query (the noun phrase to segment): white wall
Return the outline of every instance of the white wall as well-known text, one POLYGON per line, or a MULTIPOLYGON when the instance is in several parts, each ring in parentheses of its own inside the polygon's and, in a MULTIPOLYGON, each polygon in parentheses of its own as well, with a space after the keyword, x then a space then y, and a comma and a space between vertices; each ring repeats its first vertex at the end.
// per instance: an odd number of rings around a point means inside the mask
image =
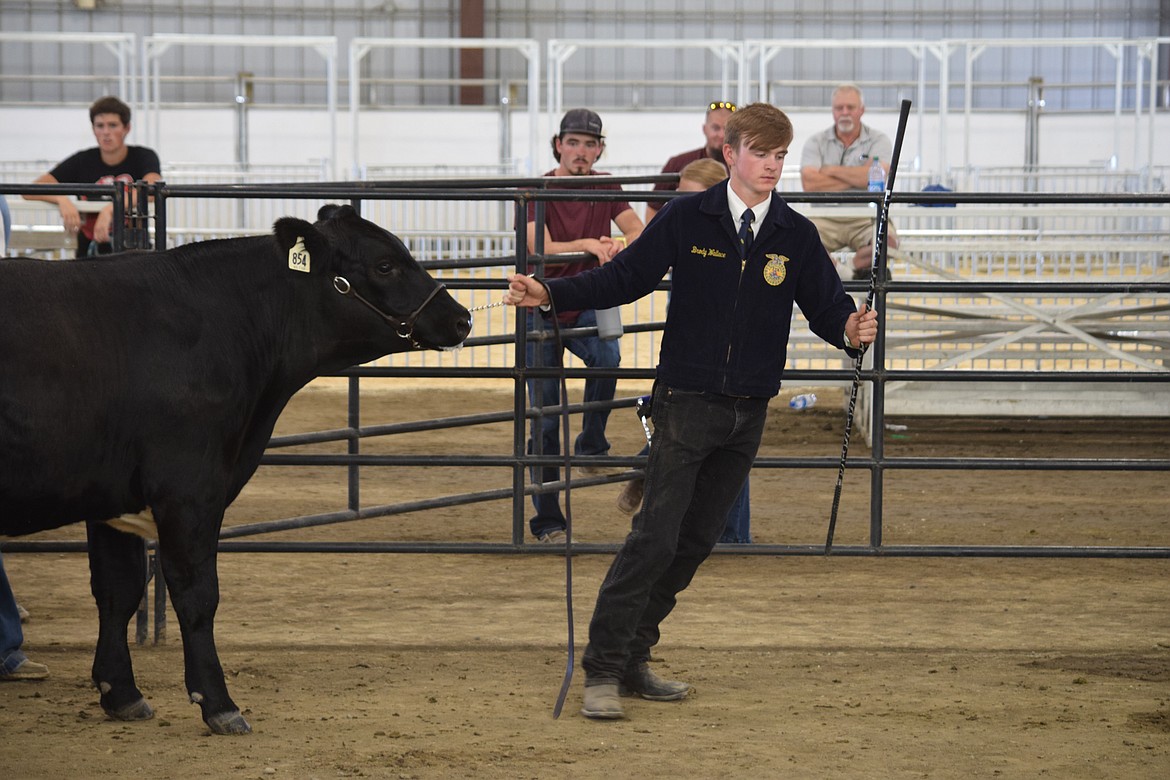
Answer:
MULTIPOLYGON (((359 144, 362 162, 368 165, 440 165, 448 168, 499 163, 500 118, 495 110, 437 110, 433 111, 372 111, 361 114, 359 144)), ((970 164, 982 166, 1021 166, 1024 161, 1024 115, 990 112, 973 116, 968 136, 962 113, 947 118, 945 139, 940 136, 938 116, 929 114, 921 121, 912 112, 902 156, 903 170, 942 171, 944 154, 951 167, 963 166, 969 148, 970 164)), ((1041 116, 1041 165, 1104 165, 1116 148, 1121 169, 1138 169, 1148 162, 1148 125, 1127 114, 1118 125, 1111 114, 1051 114, 1041 116)), ((669 156, 701 145, 701 112, 604 112, 603 116, 608 146, 600 166, 659 166, 669 156)), ((93 143, 85 108, 0 108, 0 124, 5 130, 0 162, 57 161, 93 143)), ((331 157, 331 137, 327 113, 320 110, 253 109, 249 116, 250 161, 254 164, 314 163, 331 157)), ((157 150, 164 163, 225 164, 236 160, 236 118, 235 109, 165 109, 160 114, 157 150)), ((530 146, 527 115, 519 111, 512 116, 512 156, 526 162, 535 148, 534 174, 555 166, 548 143, 556 124, 542 117, 537 143, 530 146)), ((828 112, 792 112, 795 133, 790 166, 796 167, 803 139, 829 125, 828 112)), ((337 151, 336 179, 352 178, 351 130, 348 112, 338 112, 336 127, 337 151)), ((869 109, 866 121, 893 136, 896 114, 869 109)), ((129 143, 148 144, 146 123, 135 117, 129 143)), ((1170 146, 1155 145, 1153 165, 1170 166, 1170 146)), ((1155 137, 1170 130, 1170 116, 1156 116, 1155 137)))

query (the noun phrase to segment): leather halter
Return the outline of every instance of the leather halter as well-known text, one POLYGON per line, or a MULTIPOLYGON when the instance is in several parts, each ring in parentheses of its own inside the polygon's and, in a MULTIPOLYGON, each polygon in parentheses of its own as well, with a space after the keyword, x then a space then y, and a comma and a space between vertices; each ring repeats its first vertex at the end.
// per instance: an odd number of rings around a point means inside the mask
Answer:
POLYGON ((334 276, 333 281, 333 287, 344 296, 352 296, 375 312, 387 322, 394 326, 396 335, 401 338, 409 340, 414 348, 418 348, 422 346, 414 337, 414 325, 423 310, 439 293, 445 289, 445 285, 439 283, 418 307, 404 319, 385 313, 355 290, 351 284, 344 276, 334 276))

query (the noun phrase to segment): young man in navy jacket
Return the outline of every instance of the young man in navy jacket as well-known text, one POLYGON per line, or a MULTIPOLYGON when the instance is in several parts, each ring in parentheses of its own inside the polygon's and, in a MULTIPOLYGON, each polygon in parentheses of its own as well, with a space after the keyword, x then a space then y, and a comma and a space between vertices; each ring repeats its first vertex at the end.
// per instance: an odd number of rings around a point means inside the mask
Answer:
POLYGON ((851 353, 877 336, 876 312, 859 312, 845 291, 814 226, 774 193, 794 133, 787 115, 769 104, 757 103, 737 111, 728 122, 724 151, 731 177, 704 192, 671 200, 635 243, 601 268, 572 277, 542 281, 517 274, 509 277, 509 302, 523 307, 555 305, 557 309, 605 308, 629 302, 650 293, 671 269, 672 289, 652 400, 655 437, 647 462, 644 504, 601 586, 582 663, 586 674, 583 716, 611 720, 625 716, 619 696, 636 694, 653 701, 679 700, 692 690, 688 683, 660 679, 649 667, 650 650, 659 640, 659 627, 720 537, 728 511, 749 473, 761 439, 769 400, 780 389, 794 303, 799 305, 812 330, 825 341, 851 353))

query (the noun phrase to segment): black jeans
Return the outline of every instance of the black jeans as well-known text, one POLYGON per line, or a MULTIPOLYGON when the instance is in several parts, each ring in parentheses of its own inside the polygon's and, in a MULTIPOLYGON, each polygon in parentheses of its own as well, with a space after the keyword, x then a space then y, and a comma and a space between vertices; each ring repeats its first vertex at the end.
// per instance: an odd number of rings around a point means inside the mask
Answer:
POLYGON ((738 398, 706 393, 682 391, 659 385, 653 398, 654 438, 647 465, 643 509, 634 517, 632 529, 602 583, 589 631, 589 643, 582 660, 587 685, 620 681, 627 670, 649 659, 651 649, 659 640, 659 625, 674 608, 677 594, 688 586, 696 570, 711 552, 725 526, 727 514, 745 482, 760 444, 768 407, 768 398, 738 398))

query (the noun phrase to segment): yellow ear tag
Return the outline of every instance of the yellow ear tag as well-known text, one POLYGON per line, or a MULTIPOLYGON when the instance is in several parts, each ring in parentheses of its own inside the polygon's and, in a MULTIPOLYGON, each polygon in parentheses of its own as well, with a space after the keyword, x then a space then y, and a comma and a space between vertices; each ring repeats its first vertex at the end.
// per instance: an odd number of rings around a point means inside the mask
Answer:
POLYGON ((289 249, 288 260, 288 265, 289 269, 306 273, 310 273, 310 254, 304 244, 304 240, 302 236, 298 236, 293 246, 289 249))

